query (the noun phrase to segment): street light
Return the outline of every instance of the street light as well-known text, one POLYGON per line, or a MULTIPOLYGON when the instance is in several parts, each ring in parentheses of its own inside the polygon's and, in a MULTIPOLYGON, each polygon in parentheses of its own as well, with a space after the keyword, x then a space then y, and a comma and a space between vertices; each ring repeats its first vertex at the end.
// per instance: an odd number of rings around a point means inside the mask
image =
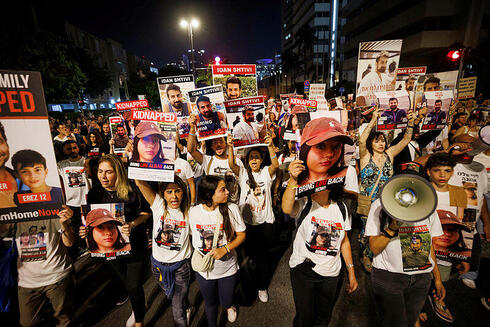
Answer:
POLYGON ((180 26, 183 28, 187 28, 190 40, 191 46, 191 50, 192 70, 193 74, 195 74, 195 57, 194 53, 193 34, 193 28, 198 28, 200 24, 198 20, 195 18, 193 18, 189 21, 183 18, 180 22, 180 26))

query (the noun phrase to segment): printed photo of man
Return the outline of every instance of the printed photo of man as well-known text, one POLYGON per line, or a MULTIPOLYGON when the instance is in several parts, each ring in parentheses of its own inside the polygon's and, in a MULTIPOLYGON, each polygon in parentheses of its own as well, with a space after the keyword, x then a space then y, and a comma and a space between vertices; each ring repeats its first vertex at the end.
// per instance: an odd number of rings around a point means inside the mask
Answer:
POLYGON ((390 109, 386 110, 382 113, 381 117, 385 117, 386 120, 383 122, 386 124, 397 124, 402 123, 404 118, 406 118, 406 113, 405 111, 398 108, 398 99, 396 98, 390 98, 389 101, 389 105, 390 109))
POLYGON ((387 72, 387 69, 389 57, 389 53, 386 51, 381 51, 376 58, 375 65, 375 70, 368 73, 361 81, 359 86, 358 93, 357 101, 359 106, 363 106, 370 105, 376 101, 375 93, 380 92, 389 91, 394 89, 395 82, 395 78, 390 77, 387 72))
POLYGON ((198 114, 196 123, 199 131, 209 131, 218 130, 222 128, 226 128, 225 114, 214 110, 214 107, 209 97, 202 95, 197 99, 196 103, 199 112, 198 114))
POLYGON ((116 134, 114 137, 114 147, 117 148, 125 148, 129 140, 125 129, 123 125, 124 124, 121 124, 117 126, 116 130, 116 134))
POLYGON ((422 244, 423 244, 421 236, 416 234, 411 236, 410 243, 410 247, 407 247, 402 255, 403 259, 404 267, 421 267, 426 265, 428 261, 428 257, 429 253, 423 249, 422 244))
POLYGON ((241 90, 242 84, 239 78, 234 76, 232 76, 227 79, 226 84, 226 90, 227 100, 231 100, 240 98, 241 96, 241 90))
POLYGON ((189 104, 184 102, 184 98, 180 87, 174 84, 170 84, 166 90, 167 96, 169 103, 163 106, 163 112, 175 112, 179 116, 189 116, 189 104))
POLYGON ((0 121, 0 188, 0 208, 16 207, 14 200, 14 195, 17 191, 17 183, 14 170, 11 169, 5 166, 6 162, 9 160, 10 154, 10 149, 7 140, 4 127, 0 121))
POLYGON ((434 110, 429 113, 427 117, 429 118, 429 120, 428 124, 433 124, 440 125, 446 117, 446 112, 441 110, 442 106, 442 100, 439 99, 435 101, 434 106, 434 110))
POLYGON ((254 109, 250 106, 245 106, 242 112, 242 116, 243 120, 234 126, 233 131, 233 138, 237 140, 244 141, 251 143, 257 143, 259 138, 264 138, 266 133, 265 124, 260 125, 255 122, 255 116, 254 109))

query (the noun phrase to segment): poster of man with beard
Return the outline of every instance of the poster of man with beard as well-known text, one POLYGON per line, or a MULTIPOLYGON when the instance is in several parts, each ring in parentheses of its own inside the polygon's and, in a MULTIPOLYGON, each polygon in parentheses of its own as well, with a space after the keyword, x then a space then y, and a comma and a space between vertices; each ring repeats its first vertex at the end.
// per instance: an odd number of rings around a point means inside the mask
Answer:
POLYGON ((190 127, 188 121, 191 110, 191 104, 190 104, 187 92, 195 88, 194 79, 194 75, 180 75, 182 76, 162 77, 157 78, 157 82, 159 90, 162 107, 162 112, 167 112, 176 113, 177 117, 177 127, 180 139, 184 139, 188 137, 190 127))
POLYGON ((376 103, 376 98, 375 93, 380 92, 391 91, 395 89, 396 76, 401 50, 403 40, 387 40, 385 41, 361 42, 359 48, 357 79, 357 88, 356 101, 358 106, 368 106, 376 103))

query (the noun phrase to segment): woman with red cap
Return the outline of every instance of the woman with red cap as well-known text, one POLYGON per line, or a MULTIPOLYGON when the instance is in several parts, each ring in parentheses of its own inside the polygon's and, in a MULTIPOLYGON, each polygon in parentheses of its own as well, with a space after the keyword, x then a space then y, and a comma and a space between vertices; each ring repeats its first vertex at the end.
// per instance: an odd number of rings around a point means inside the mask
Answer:
POLYGON ((336 291, 339 280, 339 274, 342 266, 341 253, 348 271, 348 292, 352 294, 358 287, 352 260, 351 247, 346 232, 351 229, 351 218, 344 203, 339 200, 343 194, 344 183, 335 183, 332 188, 314 193, 310 196, 295 199, 296 191, 300 185, 339 176, 345 176, 347 168, 343 166, 343 144, 353 142, 345 133, 339 122, 334 119, 325 117, 312 120, 306 124, 301 138, 300 159, 292 162, 289 167, 290 178, 283 196, 282 203, 283 212, 297 219, 298 230, 293 245, 293 251, 289 263, 291 270, 291 281, 296 311, 293 326, 302 326, 328 325, 336 299, 336 291), (317 242, 318 236, 329 239, 328 245, 317 242))

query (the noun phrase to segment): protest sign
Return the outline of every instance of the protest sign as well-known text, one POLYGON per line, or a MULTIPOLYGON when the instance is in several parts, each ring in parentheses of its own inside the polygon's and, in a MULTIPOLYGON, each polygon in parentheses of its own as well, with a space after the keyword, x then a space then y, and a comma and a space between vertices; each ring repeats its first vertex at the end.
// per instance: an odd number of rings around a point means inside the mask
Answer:
POLYGON ((256 74, 256 65, 213 65, 212 71, 213 73, 213 85, 223 85, 226 100, 232 100, 240 98, 258 96, 258 92, 256 74))
POLYGON ((420 67, 412 67, 398 68, 397 72, 395 90, 406 90, 409 94, 410 99, 412 108, 414 103, 415 85, 418 77, 422 76, 426 74, 426 66, 422 66, 420 67))
POLYGON ((266 145, 264 141, 266 134, 265 113, 264 98, 260 96, 258 97, 251 97, 228 101, 224 103, 226 109, 226 113, 228 124, 228 130, 232 135, 234 148, 239 149, 254 146, 266 145))
POLYGON ((176 126, 176 117, 175 113, 168 113, 146 110, 136 110, 132 109, 132 119, 139 121, 135 129, 135 135, 133 139, 133 152, 129 163, 128 174, 128 178, 150 181, 169 182, 173 182, 174 178, 175 154, 176 126))
POLYGON ((124 153, 127 144, 129 140, 128 134, 122 117, 116 116, 118 117, 109 117, 109 121, 112 139, 114 140, 114 153, 118 154, 120 153, 124 153))
POLYGON ((438 91, 451 90, 456 91, 456 86, 458 74, 457 70, 452 71, 441 72, 423 75, 418 77, 415 86, 414 104, 413 108, 418 109, 422 107, 426 101, 424 96, 424 92, 431 91, 438 91))
POLYGON ((475 76, 471 77, 461 78, 459 82, 458 89, 458 99, 467 99, 474 98, 475 96, 476 86, 477 82, 477 78, 478 77, 475 76))
POLYGON ((197 115, 196 123, 197 127, 197 137, 199 141, 222 137, 226 136, 227 130, 223 90, 221 85, 214 85, 214 86, 199 88, 188 92, 189 98, 192 103, 192 114, 197 115))
POLYGON ((302 130, 307 123, 312 120, 317 118, 324 117, 328 117, 333 118, 340 122, 341 118, 341 114, 340 111, 309 111, 304 107, 297 106, 288 116, 285 126, 285 130, 284 137, 285 140, 298 141, 298 135, 297 131, 299 131, 299 135, 301 135, 302 130))
POLYGON ((376 95, 379 104, 379 108, 384 110, 379 117, 377 124, 377 130, 389 130, 403 128, 407 127, 408 123, 407 114, 410 107, 410 99, 407 91, 403 90, 401 91, 377 92, 376 95))
POLYGON ((344 185, 345 183, 347 168, 344 168, 338 173, 333 176, 325 176, 325 179, 305 184, 298 186, 296 193, 296 198, 299 198, 310 195, 329 189, 331 189, 340 185, 344 185))
POLYGON ((306 107, 309 111, 316 111, 317 105, 317 101, 315 100, 311 100, 296 98, 289 98, 289 102, 290 108, 294 108, 296 106, 302 106, 306 107))
POLYGON ((310 84, 310 88, 309 99, 317 101, 317 110, 328 110, 329 108, 327 100, 325 98, 325 94, 326 84, 310 84))
POLYGON ((330 108, 330 110, 339 110, 343 109, 343 102, 341 97, 336 97, 328 100, 328 104, 330 108))
POLYGON ((189 126, 188 119, 191 112, 191 105, 188 96, 188 91, 196 89, 193 75, 180 75, 182 76, 162 77, 157 78, 157 82, 159 90, 162 107, 162 112, 175 112, 177 116, 177 127, 180 139, 187 139, 190 127, 189 126))
POLYGON ((9 223, 57 218, 63 202, 63 197, 58 173, 42 83, 40 72, 0 70, 0 171, 4 177, 0 182, 0 223, 9 223))
POLYGON ((428 113, 423 122, 422 126, 422 130, 442 129, 447 125, 447 121, 449 109, 452 103, 453 97, 453 91, 449 90, 444 91, 437 91, 425 92, 424 95, 426 100, 426 104, 428 111, 428 113))
POLYGON ((117 110, 119 114, 123 116, 124 120, 128 121, 131 120, 131 110, 134 109, 140 109, 149 108, 149 104, 147 100, 145 99, 143 100, 138 100, 122 102, 119 102, 115 104, 117 110))
POLYGON ((402 40, 386 40, 384 41, 360 42, 359 49, 357 75, 357 85, 356 100, 357 106, 368 106, 376 103, 376 98, 375 93, 379 92, 392 91, 395 87, 395 82, 402 44, 402 40))
POLYGON ((86 239, 88 252, 92 258, 100 258, 108 261, 117 259, 122 256, 126 256, 130 254, 131 246, 129 236, 123 233, 122 226, 127 223, 125 218, 124 203, 105 203, 101 204, 93 204, 82 206, 81 215, 82 213, 82 222, 87 228, 87 234, 86 239))

